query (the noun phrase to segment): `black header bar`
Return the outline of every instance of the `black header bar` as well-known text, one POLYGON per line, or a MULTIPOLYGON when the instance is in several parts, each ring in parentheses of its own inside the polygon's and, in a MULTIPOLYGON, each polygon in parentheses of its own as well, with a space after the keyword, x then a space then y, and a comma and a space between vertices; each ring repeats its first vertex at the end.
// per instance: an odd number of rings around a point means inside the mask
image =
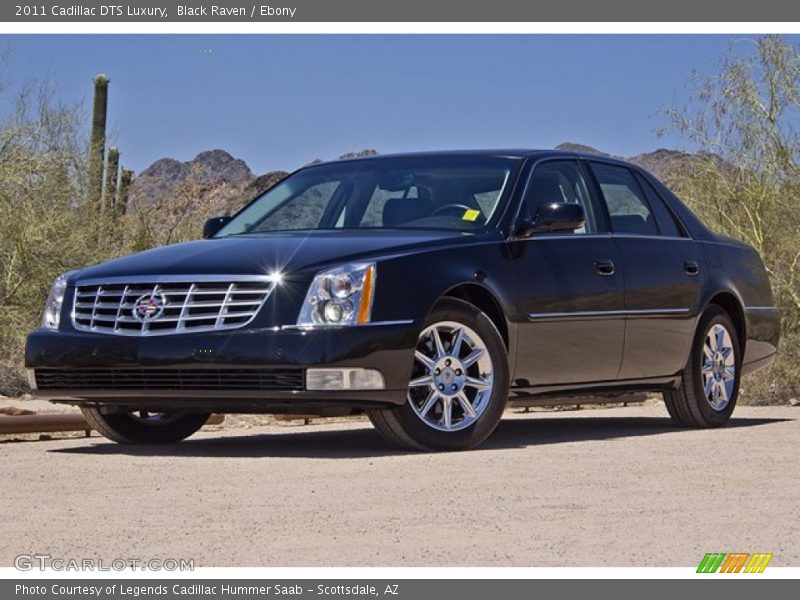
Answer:
POLYGON ((80 0, 34 0, 27 2, 0 2, 0 21, 9 22, 353 22, 800 22, 800 3, 783 0, 761 0, 755 3, 738 0, 672 0, 668 2, 644 2, 640 0, 572 0, 568 2, 553 2, 549 0, 494 0, 482 2, 475 0, 266 0, 200 0, 185 2, 174 0, 137 0, 121 3, 80 0))

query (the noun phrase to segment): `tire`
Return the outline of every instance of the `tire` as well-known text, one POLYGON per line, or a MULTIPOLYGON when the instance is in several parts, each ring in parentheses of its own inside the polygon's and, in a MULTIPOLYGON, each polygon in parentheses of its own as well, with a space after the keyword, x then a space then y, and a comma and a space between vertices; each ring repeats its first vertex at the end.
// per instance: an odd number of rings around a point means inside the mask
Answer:
POLYGON ((402 406, 368 411, 369 419, 380 435, 391 444, 407 450, 463 450, 477 447, 494 431, 502 416, 508 396, 509 382, 508 356, 503 339, 492 321, 476 307, 462 300, 446 299, 434 308, 426 320, 417 349, 406 403, 402 406), (439 340, 437 346, 434 329, 439 340))
POLYGON ((137 413, 103 413, 98 407, 81 407, 82 412, 87 421, 92 427, 109 440, 123 444, 166 444, 175 443, 189 437, 200 429, 206 422, 210 415, 206 413, 151 413, 144 411, 137 413))
POLYGON ((727 312, 717 305, 708 306, 700 319, 692 346, 689 361, 682 374, 682 381, 677 389, 664 392, 664 400, 670 416, 675 423, 683 427, 707 428, 720 427, 727 423, 736 405, 741 374, 741 345, 733 322, 727 312), (725 358, 724 347, 721 352, 714 352, 714 344, 729 347, 733 354, 732 360, 725 358), (723 343, 719 344, 720 328, 724 329, 723 343), (706 390, 706 384, 710 385, 710 390, 706 390))

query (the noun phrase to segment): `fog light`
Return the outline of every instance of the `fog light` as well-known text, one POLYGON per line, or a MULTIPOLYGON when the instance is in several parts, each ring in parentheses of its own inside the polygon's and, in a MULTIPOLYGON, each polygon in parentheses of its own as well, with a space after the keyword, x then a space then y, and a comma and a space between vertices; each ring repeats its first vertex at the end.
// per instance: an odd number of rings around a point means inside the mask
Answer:
POLYGON ((329 370, 323 369, 308 369, 306 375, 306 390, 341 390, 345 389, 345 378, 346 372, 343 370, 333 369, 329 370))
POLYGON ((355 369, 350 371, 350 389, 356 390, 385 389, 385 382, 381 372, 373 369, 355 369))
POLYGON ((31 390, 37 390, 37 386, 36 382, 35 371, 34 369, 26 369, 26 375, 28 384, 31 390))
POLYGON ((360 390, 376 390, 385 389, 385 382, 381 372, 373 369, 353 368, 319 368, 315 369, 308 369, 306 373, 306 389, 314 391, 360 390))

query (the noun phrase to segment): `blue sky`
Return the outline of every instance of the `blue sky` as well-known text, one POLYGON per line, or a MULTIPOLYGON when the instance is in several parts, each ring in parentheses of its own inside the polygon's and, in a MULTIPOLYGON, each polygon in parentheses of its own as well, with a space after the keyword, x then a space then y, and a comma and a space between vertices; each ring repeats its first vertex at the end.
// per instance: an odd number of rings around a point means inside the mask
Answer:
POLYGON ((109 121, 125 165, 138 171, 165 155, 187 161, 203 150, 221 148, 246 161, 256 173, 298 167, 316 158, 331 159, 347 151, 374 148, 382 152, 456 148, 551 147, 563 141, 576 141, 624 156, 663 147, 681 147, 681 141, 671 137, 657 139, 653 131, 661 124, 658 108, 686 99, 686 83, 692 71, 712 72, 729 43, 739 38, 728 36, 322 36, 209 36, 205 35, 43 36, 7 36, 1 41, 11 47, 11 57, 0 68, 0 79, 5 85, 0 112, 6 111, 14 88, 32 79, 53 81, 65 101, 83 102, 88 114, 91 102, 91 76, 104 71, 110 78, 109 121))

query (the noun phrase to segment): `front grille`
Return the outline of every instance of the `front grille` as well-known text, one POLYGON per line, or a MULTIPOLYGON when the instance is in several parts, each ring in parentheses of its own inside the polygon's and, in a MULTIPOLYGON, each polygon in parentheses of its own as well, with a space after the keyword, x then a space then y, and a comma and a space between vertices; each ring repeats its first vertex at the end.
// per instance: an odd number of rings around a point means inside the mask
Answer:
POLYGON ((223 278, 196 280, 142 279, 135 281, 85 281, 76 283, 72 316, 73 326, 79 330, 130 336, 161 335, 232 329, 244 326, 251 322, 268 297, 274 284, 267 278, 256 277, 234 280, 223 278))
POLYGON ((37 368, 35 374, 37 387, 41 390, 158 390, 243 390, 266 391, 291 391, 302 390, 304 386, 304 373, 302 368, 276 368, 264 369, 258 368, 196 369, 128 368, 93 368, 89 369, 67 368, 37 368))

